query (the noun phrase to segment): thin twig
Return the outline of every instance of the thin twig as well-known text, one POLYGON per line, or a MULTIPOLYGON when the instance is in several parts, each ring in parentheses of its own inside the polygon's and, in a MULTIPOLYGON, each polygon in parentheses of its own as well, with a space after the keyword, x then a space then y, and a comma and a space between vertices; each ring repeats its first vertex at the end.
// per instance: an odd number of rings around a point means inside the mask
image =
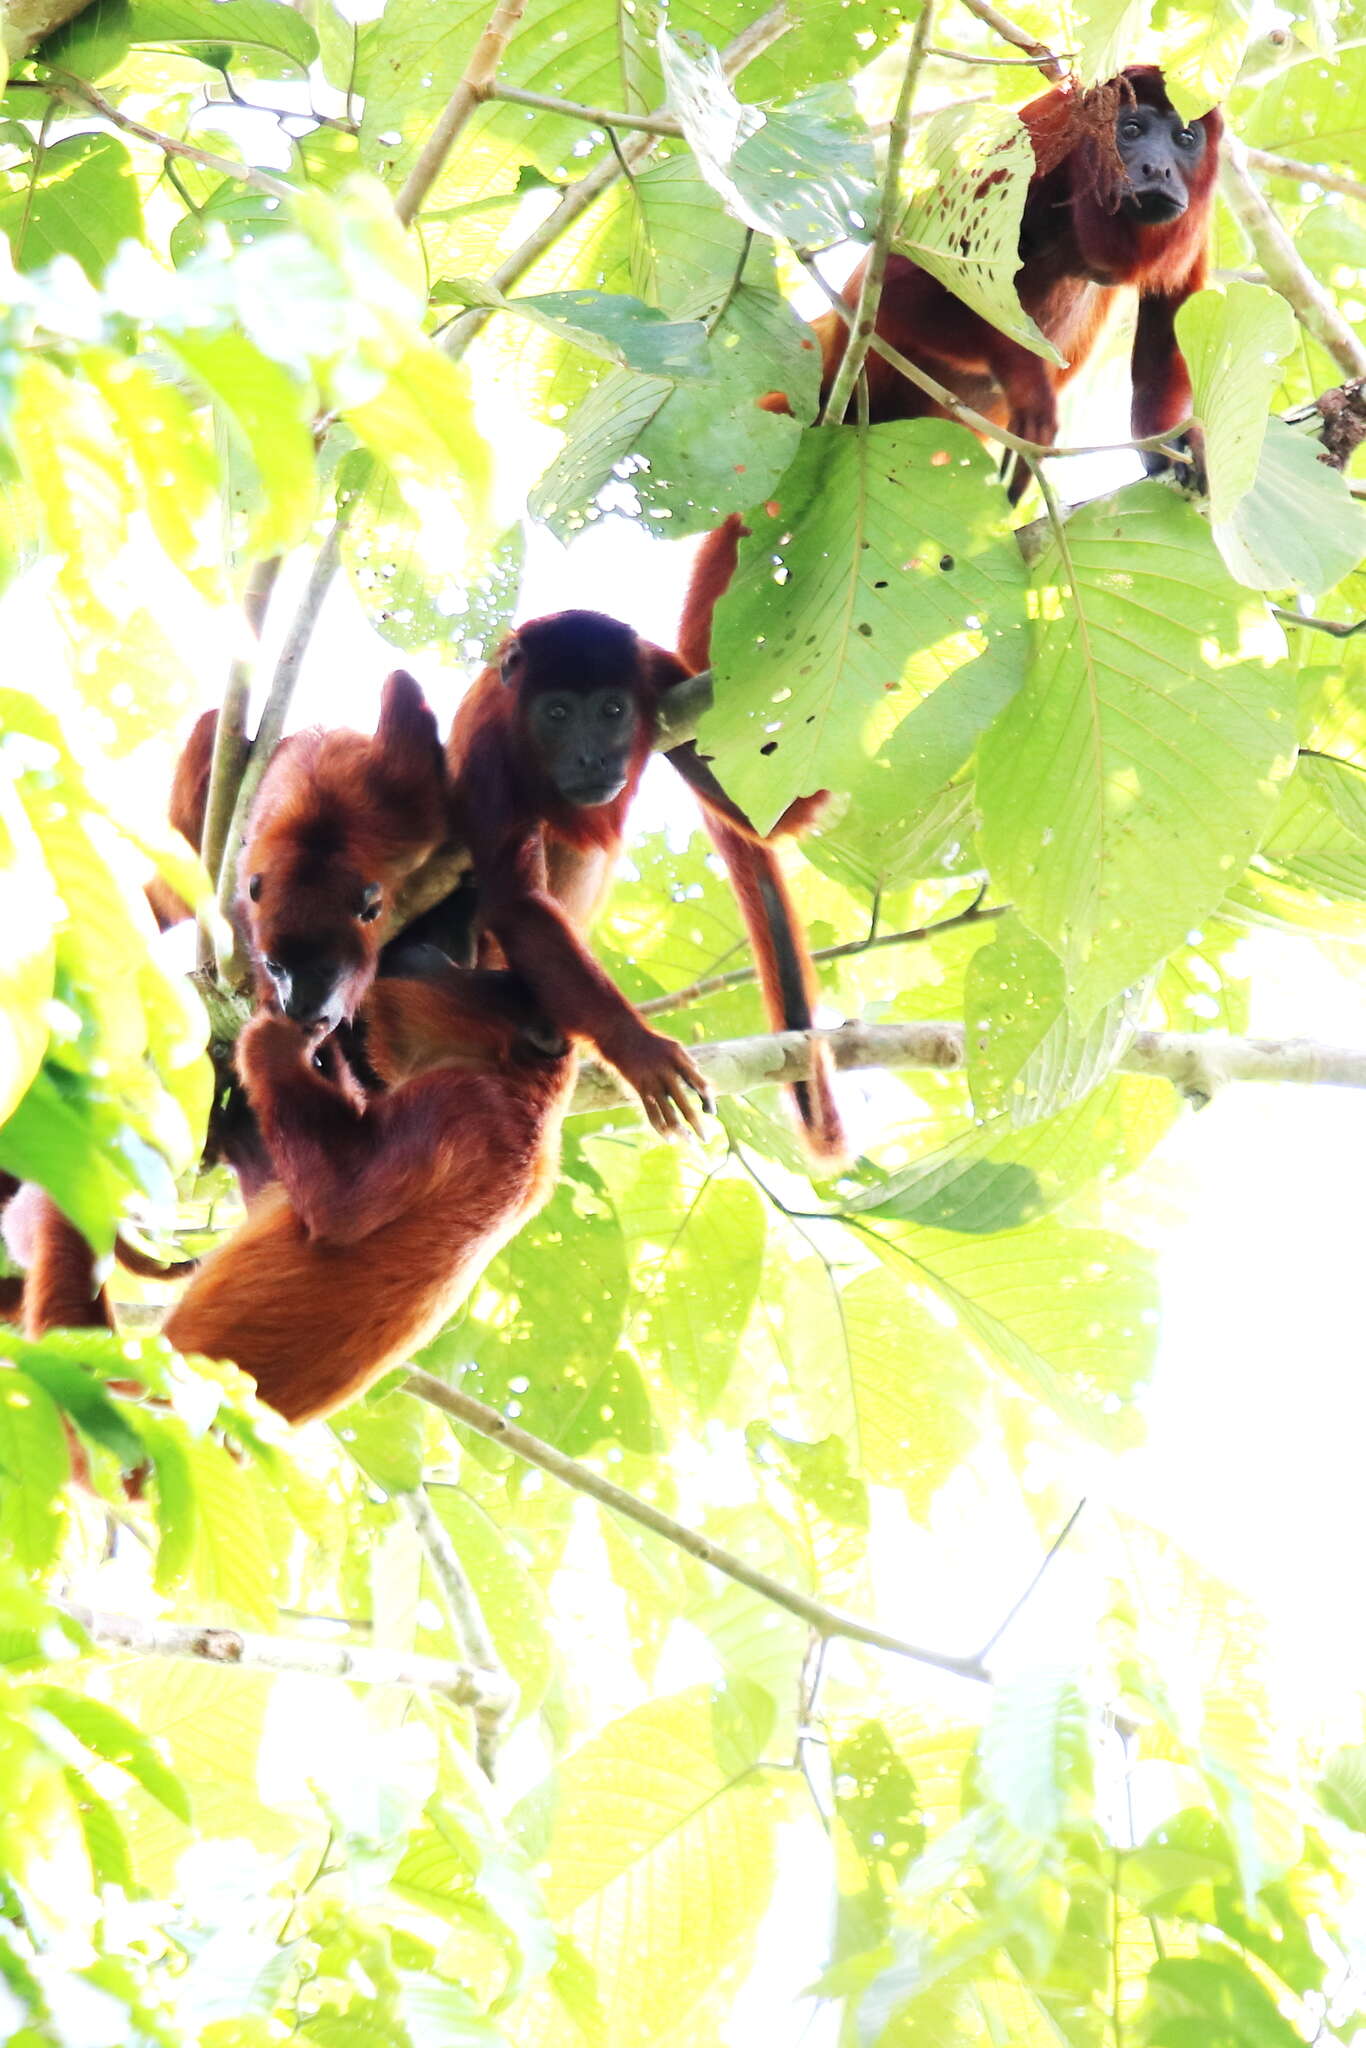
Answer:
MULTIPOLYGON (((241 776, 216 883, 217 902, 222 919, 229 922, 236 888, 236 865, 252 803, 282 734, 299 673, 340 557, 341 539, 358 498, 354 494, 342 504, 314 562, 299 606, 278 657, 268 696, 241 776)), ((220 976, 234 980, 240 968, 230 953, 219 961, 220 976)))
MULTIPOLYGON (((1008 906, 981 907, 976 903, 963 911, 926 926, 882 934, 872 932, 861 938, 812 951, 810 958, 816 963, 826 963, 858 956, 883 948, 913 944, 935 939, 952 930, 1002 917, 1008 906)), ((752 983, 758 978, 758 967, 750 965, 708 975, 677 991, 636 1005, 641 1015, 664 1014, 686 1006, 709 995, 752 983)))
POLYGON ((890 127, 886 163, 874 232, 867 256, 856 310, 848 328, 842 357, 821 414, 822 420, 842 421, 872 341, 900 198, 900 179, 916 83, 924 63, 934 0, 922 0, 890 127))
POLYGON ((1247 235, 1271 285, 1285 297, 1303 327, 1351 378, 1366 377, 1366 347, 1340 312, 1333 298, 1322 288, 1302 260, 1289 233, 1250 172, 1247 151, 1237 137, 1226 133, 1221 150, 1221 188, 1232 210, 1247 235))
POLYGON ((606 130, 617 129, 635 130, 657 137, 680 137, 683 132, 680 121, 666 113, 640 114, 591 106, 553 95, 541 94, 494 83, 483 96, 487 99, 563 115, 606 130))
POLYGON ((1049 47, 1028 35, 988 0, 962 0, 967 9, 1006 41, 1025 53, 1045 77, 1056 83, 1066 75, 1066 67, 1049 47))
POLYGON ((1330 620, 1311 615, 1303 614, 1289 608, 1272 604, 1271 609, 1274 616, 1288 624, 1307 628, 1340 639, 1347 639, 1366 629, 1366 617, 1350 623, 1330 620))
POLYGON ((990 1683, 990 1675, 975 1657, 956 1657, 922 1647, 847 1616, 759 1570, 706 1537, 512 1423, 497 1410, 449 1386, 425 1371, 412 1371, 403 1384, 406 1390, 491 1440, 503 1444, 517 1456, 667 1540, 690 1555, 803 1620, 824 1637, 847 1639, 978 1682, 990 1683))
MULTIPOLYGON (((223 855, 249 750, 246 730, 253 662, 240 655, 231 664, 217 720, 200 847, 201 860, 207 874, 216 879, 221 874, 223 855)), ((241 606, 248 629, 259 645, 271 594, 280 570, 280 557, 271 557, 253 565, 241 606)), ((217 955, 211 918, 201 918, 198 943, 198 965, 204 970, 212 966, 217 955)))
POLYGON ((441 113, 407 177, 396 202, 395 210, 404 227, 412 223, 445 165, 455 141, 487 93, 507 43, 521 20, 527 0, 499 0, 461 79, 441 113))
POLYGON ((1244 155, 1249 166, 1272 175, 1315 184, 1322 188, 1366 202, 1366 183, 1320 166, 1246 146, 1244 155))
MULTIPOLYGON (((654 150, 657 136, 642 135, 620 147, 619 155, 605 157, 581 179, 565 188, 557 204, 524 241, 491 273, 487 281, 493 292, 502 294, 519 281, 594 203, 623 175, 628 175, 654 150)), ((730 79, 766 50, 793 25, 784 0, 780 0, 721 52, 722 71, 730 79)), ((461 310, 438 334, 443 348, 453 359, 460 359, 496 310, 492 305, 461 310)))
POLYGON ((454 1632, 470 1664, 493 1679, 484 1700, 474 1707, 477 1761, 491 1780, 494 1775, 498 1742, 516 1709, 517 1688, 500 1662, 477 1597, 446 1530, 424 1489, 401 1493, 397 1499, 411 1521, 438 1586, 454 1632))
POLYGON ((252 1634, 221 1626, 155 1621, 63 1603, 62 1610, 100 1644, 136 1655, 192 1659, 214 1664, 336 1678, 363 1684, 393 1684, 439 1694, 456 1706, 477 1708, 490 1702, 505 1706, 506 1695, 485 1671, 450 1660, 329 1641, 252 1634))
POLYGON ((114 127, 135 136, 158 149, 166 156, 183 158, 265 194, 286 200, 295 197, 295 189, 283 180, 267 172, 158 131, 126 114, 84 80, 49 66, 43 83, 50 86, 54 95, 94 113, 114 127))
MULTIPOLYGON (((930 57, 960 63, 967 66, 1019 67, 1040 68, 1038 56, 1004 57, 960 50, 929 44, 925 53, 930 57)), ((1074 52, 1057 53, 1056 61, 1071 63, 1074 52)))
POLYGON ((985 1663, 990 1654, 1030 1599, 1076 1524, 1086 1504, 1086 1499, 1082 1496, 1023 1591, 978 1653, 979 1660, 985 1663))

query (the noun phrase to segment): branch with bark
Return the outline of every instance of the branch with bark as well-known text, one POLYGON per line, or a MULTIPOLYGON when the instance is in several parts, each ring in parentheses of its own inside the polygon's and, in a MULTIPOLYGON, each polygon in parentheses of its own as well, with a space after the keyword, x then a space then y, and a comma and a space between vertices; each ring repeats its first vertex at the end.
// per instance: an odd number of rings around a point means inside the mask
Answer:
POLYGON ((1221 155, 1220 188, 1251 243, 1257 259, 1272 286, 1286 298, 1302 326, 1351 379, 1366 376, 1366 347, 1304 263, 1282 221, 1251 175, 1248 151, 1236 136, 1227 133, 1221 155))
MULTIPOLYGON (((688 1047, 716 1096, 740 1095, 762 1086, 798 1081, 810 1077, 814 1042, 824 1040, 839 1071, 931 1069, 950 1072, 965 1066, 965 1036, 962 1024, 939 1020, 881 1025, 854 1023, 816 1033, 778 1033, 688 1047)), ((1170 1081, 1189 1100, 1203 1104, 1229 1082, 1284 1082, 1366 1089, 1366 1051, 1303 1039, 1277 1040, 1212 1033, 1172 1033, 1144 1030, 1137 1033, 1117 1064, 1122 1071, 1170 1081)), ((636 1102, 633 1093, 607 1068, 586 1064, 580 1073, 570 1111, 581 1115, 636 1102)))
POLYGON ((258 1634, 213 1625, 152 1620, 65 1603, 61 1609, 99 1645, 138 1656, 187 1659, 243 1669, 340 1679, 368 1685, 397 1685, 436 1694, 458 1707, 503 1713, 510 1707, 507 1686, 486 1670, 429 1656, 358 1646, 350 1643, 258 1634))

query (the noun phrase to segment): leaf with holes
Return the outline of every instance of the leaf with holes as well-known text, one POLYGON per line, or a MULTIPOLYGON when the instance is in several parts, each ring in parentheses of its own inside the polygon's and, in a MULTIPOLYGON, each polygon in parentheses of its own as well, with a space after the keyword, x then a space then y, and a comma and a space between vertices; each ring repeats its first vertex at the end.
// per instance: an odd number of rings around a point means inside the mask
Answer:
POLYGON ((671 110, 677 115, 702 173, 741 222, 805 249, 867 233, 876 208, 875 165, 872 145, 848 85, 823 85, 785 109, 766 111, 739 100, 725 75, 717 51, 704 46, 697 54, 662 27, 659 42, 671 110))
POLYGON ((707 529, 775 485, 791 459, 799 431, 797 420, 761 409, 758 401, 773 389, 785 390, 801 418, 814 413, 820 361, 800 323, 777 293, 742 284, 730 295, 711 331, 712 380, 700 386, 677 385, 620 371, 606 376, 574 414, 565 446, 532 492, 528 509, 564 541, 600 515, 599 495, 615 477, 629 484, 647 524, 672 538, 707 529))
POLYGON ((1294 756, 1295 681, 1277 625, 1227 576, 1200 514, 1155 483, 1085 507, 1073 516, 1037 565, 1038 645, 1025 686, 983 740, 977 769, 983 840, 996 882, 1023 920, 1063 960, 1070 1000, 1082 1022, 1158 964, 1220 900, 1260 845, 1294 756))
POLYGON ((967 1071, 975 1112, 984 1120, 1004 1111, 1018 1128, 1048 1117, 1087 1095, 1108 1076, 1131 1039, 1148 990, 1145 984, 1124 993, 1100 1009, 1085 1027, 1079 1024, 1067 1005, 1062 966, 1056 955, 1010 915, 996 930, 994 938, 974 954, 967 970, 964 995, 967 1071))
POLYGON ((914 261, 993 326, 1053 363, 1065 361, 1020 304, 1013 281, 1021 265, 1018 249, 1020 219, 1035 160, 1029 133, 1013 109, 978 104, 944 107, 913 133, 902 171, 902 191, 907 203, 894 232, 894 248, 914 261))
POLYGON ((856 429, 826 428, 805 435, 794 463, 768 501, 747 511, 736 577, 717 610, 713 642, 715 704, 701 723, 700 742, 728 790, 761 830, 767 830, 793 798, 826 787, 850 801, 839 826, 847 839, 874 838, 893 817, 900 830, 939 794, 968 757, 978 736, 1023 680, 1026 651, 1024 612, 1026 578, 1017 547, 1001 531, 1002 501, 989 459, 961 427, 927 420, 856 429))

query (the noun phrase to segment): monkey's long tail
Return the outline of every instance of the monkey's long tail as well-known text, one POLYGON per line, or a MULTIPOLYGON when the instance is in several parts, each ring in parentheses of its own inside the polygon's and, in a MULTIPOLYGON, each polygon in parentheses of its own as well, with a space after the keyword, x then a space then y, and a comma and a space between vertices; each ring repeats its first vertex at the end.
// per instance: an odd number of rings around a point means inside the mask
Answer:
MULTIPOLYGON (((748 930, 770 1021, 777 1030, 811 1032, 818 985, 804 934, 773 847, 755 841, 729 826, 706 805, 702 807, 707 829, 725 863, 748 930)), ((828 1172, 847 1162, 849 1150, 833 1091, 833 1060, 824 1041, 814 1040, 811 1078, 791 1084, 789 1091, 801 1135, 812 1159, 828 1172)))

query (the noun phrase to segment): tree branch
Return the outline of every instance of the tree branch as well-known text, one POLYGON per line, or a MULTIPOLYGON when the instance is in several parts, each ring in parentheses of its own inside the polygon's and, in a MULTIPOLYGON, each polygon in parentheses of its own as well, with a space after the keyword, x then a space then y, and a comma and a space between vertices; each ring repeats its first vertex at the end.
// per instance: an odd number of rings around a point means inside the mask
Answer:
POLYGON ((396 202, 397 216, 405 227, 411 225, 441 171, 458 136, 488 92, 505 47, 521 19, 527 0, 499 0, 461 79, 434 126, 404 184, 396 202))
MULTIPOLYGON (((870 936, 813 951, 811 957, 814 962, 825 963, 853 957, 884 948, 923 942, 964 926, 997 919, 1005 914, 1006 906, 983 907, 975 903, 963 911, 926 926, 870 936)), ((636 1005, 641 1015, 647 1016, 668 1013, 715 993, 757 981, 758 969, 754 964, 704 977, 675 992, 636 1005)))
POLYGON ((821 420, 842 421, 873 337, 900 194, 900 174, 906 147, 915 86, 924 63, 934 0, 922 0, 890 128, 886 163, 876 222, 855 311, 847 330, 844 352, 821 414, 821 420))
POLYGON ((93 112, 112 126, 155 146, 165 157, 182 158, 276 198, 288 200, 295 196, 295 188, 272 174, 158 131, 124 113, 88 83, 55 67, 48 67, 43 86, 72 105, 93 112))
POLYGON ((98 1643, 136 1655, 191 1659, 243 1668, 338 1678, 363 1684, 392 1684, 435 1693, 461 1708, 504 1707, 507 1695, 487 1673, 453 1661, 333 1642, 252 1634, 223 1627, 149 1620, 62 1603, 62 1609, 98 1643))
POLYGON ((822 1636, 847 1639, 978 1682, 990 1682, 990 1674, 977 1657, 955 1657, 919 1646, 845 1615, 757 1569, 694 1530, 508 1421, 499 1411, 451 1387, 425 1371, 414 1370, 403 1383, 404 1389, 484 1436, 505 1446, 520 1458, 659 1535, 707 1565, 805 1621, 822 1636))
MULTIPOLYGON (((217 907, 229 929, 236 888, 236 866, 253 800, 281 738, 298 675, 340 557, 341 539, 358 498, 354 494, 341 506, 313 564, 303 596, 276 663, 270 689, 239 783, 216 880, 217 907)), ((243 965, 237 960, 235 941, 219 963, 220 977, 229 982, 239 979, 243 965)))
POLYGON ((591 106, 553 95, 536 93, 494 83, 486 91, 484 98, 563 115, 601 128, 635 130, 655 137, 680 137, 683 132, 680 121, 666 113, 640 114, 591 106))
POLYGON ((1324 167, 1245 146, 1245 160, 1249 166, 1272 175, 1315 184, 1326 190, 1336 192, 1366 202, 1366 183, 1332 171, 1324 167))
POLYGON ((1366 376, 1366 349, 1329 294, 1316 281, 1294 247, 1293 241, 1271 204, 1250 175, 1248 153, 1236 136, 1226 132, 1221 152, 1221 186, 1228 203, 1246 233, 1271 285, 1286 298, 1304 328, 1351 379, 1366 376))
MULTIPOLYGON (((252 664, 244 655, 232 661, 218 714, 200 847, 201 863, 215 885, 221 873, 231 821, 250 750, 246 731, 252 664)), ((270 597, 280 569, 279 556, 255 563, 241 604, 246 624, 255 641, 259 644, 270 597)), ((214 964, 217 948, 211 919, 207 914, 199 921, 198 966, 206 970, 214 964)))
POLYGON ((1065 66, 1049 48, 1028 35, 988 0, 962 0, 967 10, 1009 43, 1025 52, 1045 77, 1056 83, 1066 76, 1065 66))
POLYGON ((455 1634, 472 1666, 485 1675, 482 1699, 474 1703, 477 1760, 489 1779, 494 1777, 498 1742, 515 1711, 519 1691, 501 1664, 473 1588, 459 1560, 448 1533, 432 1505, 425 1488, 398 1495, 398 1501, 412 1523, 439 1589, 455 1634))
MULTIPOLYGON (((825 1041, 839 1070, 960 1069, 964 1064, 963 1026, 948 1020, 884 1025, 853 1023, 817 1033, 779 1033, 688 1047, 715 1095, 742 1094, 761 1086, 809 1078, 813 1040, 825 1041)), ((1139 1031, 1117 1064, 1122 1071, 1169 1080, 1188 1098, 1204 1103, 1225 1083, 1279 1081, 1366 1089, 1366 1051, 1303 1039, 1279 1040, 1196 1033, 1165 1033, 1139 1031)), ((635 1096, 606 1068, 584 1064, 571 1102, 571 1113, 582 1114, 635 1103, 635 1096)))

